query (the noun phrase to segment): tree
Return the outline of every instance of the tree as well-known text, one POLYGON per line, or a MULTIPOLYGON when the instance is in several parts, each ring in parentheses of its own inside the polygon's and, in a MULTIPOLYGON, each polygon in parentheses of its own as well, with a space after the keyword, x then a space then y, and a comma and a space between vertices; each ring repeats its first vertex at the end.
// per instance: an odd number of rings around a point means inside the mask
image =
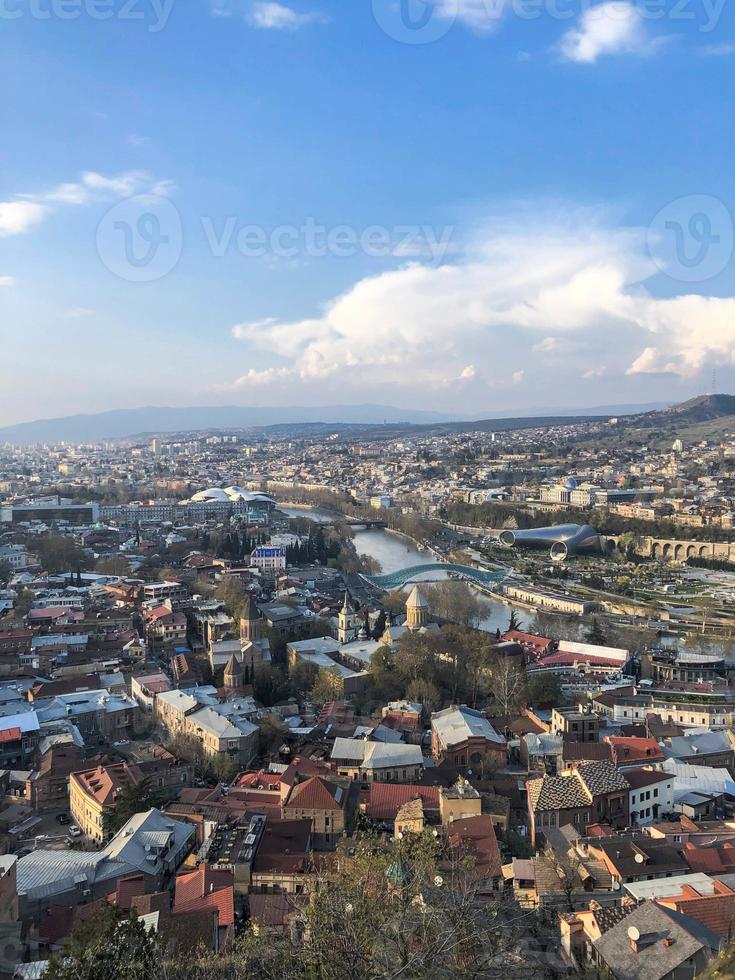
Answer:
POLYGON ((379 560, 368 554, 363 553, 358 555, 359 561, 366 574, 371 575, 379 575, 382 569, 381 564, 379 560))
POLYGON ((104 812, 103 821, 103 829, 106 837, 112 837, 134 815, 162 805, 164 801, 163 796, 153 789, 147 777, 136 784, 131 783, 123 787, 116 800, 113 808, 104 812))
POLYGON ((126 912, 106 903, 104 903, 73 931, 69 947, 51 957, 45 976, 48 980, 149 980, 154 977, 161 977, 161 957, 156 940, 134 913, 126 912))
POLYGON ((211 759, 206 753, 200 741, 192 736, 184 734, 178 734, 165 741, 165 747, 178 759, 185 761, 191 765, 196 780, 209 780, 213 775, 211 759))
POLYGON ((423 634, 409 631, 404 633, 399 637, 396 645, 395 660, 396 669, 405 685, 420 678, 435 680, 437 671, 436 666, 437 647, 436 642, 436 637, 429 633, 423 634))
POLYGON ((218 782, 229 784, 238 772, 238 766, 234 758, 226 753, 219 752, 214 758, 212 765, 214 774, 218 782))
POLYGON ((526 704, 528 695, 526 674, 522 667, 518 665, 512 657, 499 655, 494 658, 491 669, 492 677, 492 692, 496 705, 504 715, 516 713, 526 704))
POLYGON ((266 707, 285 701, 290 696, 291 690, 289 680, 284 667, 277 665, 266 665, 262 664, 255 667, 253 682, 253 693, 256 700, 266 707))
MULTIPOLYGON (((126 559, 121 556, 114 557, 97 561, 95 565, 95 571, 100 574, 105 575, 123 577, 130 574, 130 567, 126 559)), ((81 578, 79 572, 77 577, 81 578)))
POLYGON ((320 669, 313 687, 311 691, 311 697, 315 703, 322 705, 340 698, 343 693, 343 682, 339 671, 336 666, 334 667, 320 669))
POLYGON ((583 888, 579 873, 582 862, 571 850, 563 853, 559 850, 554 850, 547 848, 543 855, 547 861, 553 865, 560 882, 562 891, 565 897, 568 912, 574 912, 574 893, 583 888))
POLYGON ((422 586, 432 613, 436 618, 470 627, 477 627, 483 619, 486 610, 485 605, 474 590, 465 582, 450 580, 429 586, 422 586))
POLYGON ((508 627, 506 632, 519 631, 522 629, 522 624, 520 619, 515 609, 516 608, 511 608, 508 627))
MULTIPOLYGON (((156 941, 136 928, 114 924, 80 950, 74 943, 69 951, 54 957, 52 980, 157 980, 389 980, 442 980, 463 976, 476 980, 515 980, 534 975, 540 980, 565 970, 553 953, 554 938, 549 937, 547 950, 535 937, 543 938, 535 911, 520 912, 513 903, 490 901, 481 894, 482 879, 473 856, 450 851, 434 833, 406 834, 390 841, 366 831, 357 838, 339 845, 335 861, 312 868, 308 880, 308 895, 289 897, 292 927, 283 934, 273 933, 266 942, 251 931, 239 937, 232 947, 214 956, 207 950, 157 948, 156 941)), ((125 914, 114 909, 103 914, 124 920, 125 914)))
POLYGON ((693 605, 700 610, 701 615, 702 627, 701 632, 705 633, 709 617, 709 615, 715 607, 715 601, 713 597, 708 595, 701 595, 693 600, 693 605))
POLYGON ((546 673, 532 674, 528 681, 528 699, 531 704, 538 707, 555 706, 562 704, 563 700, 561 685, 558 675, 546 673))
POLYGON ((217 583, 213 591, 213 596, 223 602, 227 612, 238 625, 246 602, 246 595, 242 584, 238 579, 228 576, 217 583))
POLYGON ((400 697, 404 690, 404 686, 396 668, 395 659, 391 648, 386 646, 379 646, 370 657, 370 691, 373 698, 378 701, 385 702, 400 697))
POLYGON ((441 703, 441 695, 439 689, 431 681, 420 678, 410 683, 406 691, 406 696, 407 700, 418 703, 422 705, 427 716, 440 707, 441 703))
POLYGON ((84 550, 77 545, 71 537, 54 533, 48 533, 39 537, 35 545, 35 551, 42 568, 48 572, 54 573, 87 567, 88 559, 84 550))
POLYGON ((381 610, 378 616, 374 627, 372 631, 372 639, 377 640, 381 639, 385 631, 387 621, 385 611, 381 610))
POLYGON ((26 616, 36 598, 34 592, 30 589, 26 588, 22 588, 18 594, 13 607, 13 614, 15 618, 22 618, 26 616))
POLYGON ((311 690, 316 680, 319 668, 313 663, 301 660, 297 660, 289 672, 291 687, 293 694, 297 695, 303 692, 311 690))
POLYGON ((381 602, 386 612, 394 616, 401 616, 405 614, 407 596, 403 589, 399 588, 388 592, 382 596, 381 602))
POLYGON ((589 628, 585 633, 585 640, 589 643, 599 645, 605 645, 607 640, 606 634, 597 617, 593 617, 589 628))

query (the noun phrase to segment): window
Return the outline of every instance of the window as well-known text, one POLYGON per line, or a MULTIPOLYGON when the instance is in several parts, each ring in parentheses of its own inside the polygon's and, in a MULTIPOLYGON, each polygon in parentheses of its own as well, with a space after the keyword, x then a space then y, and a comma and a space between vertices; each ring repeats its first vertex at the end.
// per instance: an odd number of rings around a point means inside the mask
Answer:
POLYGON ((654 789, 653 794, 654 798, 657 798, 658 796, 658 788, 654 789))

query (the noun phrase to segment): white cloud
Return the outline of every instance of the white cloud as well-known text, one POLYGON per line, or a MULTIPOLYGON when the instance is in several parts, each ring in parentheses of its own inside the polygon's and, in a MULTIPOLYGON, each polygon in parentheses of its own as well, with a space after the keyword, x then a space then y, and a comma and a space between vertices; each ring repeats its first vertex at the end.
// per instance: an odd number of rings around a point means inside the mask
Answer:
POLYGON ((643 15, 635 4, 621 0, 612 0, 583 11, 577 26, 566 33, 560 41, 559 49, 563 57, 567 60, 579 63, 595 63, 600 56, 627 53, 648 53, 661 43, 661 39, 651 39, 647 31, 643 15))
POLYGON ((62 183, 47 191, 33 194, 17 194, 15 200, 0 202, 0 237, 20 234, 39 224, 53 212, 55 206, 77 206, 144 193, 166 195, 171 192, 173 185, 168 181, 158 181, 145 171, 131 171, 109 176, 90 171, 83 173, 79 181, 62 183))
POLYGON ((12 276, 4 275, 0 277, 0 287, 9 287, 15 285, 15 278, 12 276))
POLYGON ((250 368, 242 377, 236 379, 232 386, 237 387, 267 385, 279 380, 282 380, 293 376, 294 372, 288 368, 270 368, 259 370, 250 368))
POLYGON ((517 385, 522 383, 524 379, 525 375, 525 371, 523 369, 515 371, 511 376, 512 383, 517 385))
POLYGON ((631 315, 635 322, 650 334, 659 338, 655 344, 646 347, 629 368, 627 374, 670 373, 685 377, 694 376, 711 364, 735 363, 735 298, 708 297, 697 295, 685 295, 671 299, 657 300, 641 296, 632 300, 631 315))
POLYGON ((261 29, 274 30, 295 31, 302 27, 315 22, 325 23, 327 19, 321 14, 314 12, 300 13, 287 6, 271 0, 253 0, 247 19, 251 26, 261 29))
POLYGON ((442 18, 454 21, 459 21, 477 33, 486 34, 495 30, 502 19, 512 8, 512 0, 435 0, 436 12, 442 18))
POLYGON ((41 222, 46 216, 48 209, 39 203, 22 200, 0 202, 0 237, 12 236, 23 233, 41 222))
POLYGON ((591 368, 583 373, 582 377, 586 380, 592 380, 604 377, 607 373, 607 369, 604 365, 600 367, 591 368))
POLYGON ((566 338, 561 338, 554 336, 549 336, 536 343, 532 347, 532 352, 538 353, 568 354, 575 350, 577 346, 574 342, 566 338))
POLYGON ((415 262, 362 280, 329 302, 319 315, 289 321, 272 317, 234 325, 231 335, 252 349, 264 353, 269 361, 264 370, 250 371, 237 380, 237 385, 286 383, 321 386, 327 381, 356 388, 382 384, 425 391, 433 386, 518 383, 517 375, 508 375, 498 366, 525 335, 531 349, 524 372, 527 382, 535 367, 545 372, 548 355, 562 353, 577 376, 602 377, 600 364, 606 364, 608 375, 668 370, 688 377, 714 361, 735 363, 735 299, 687 295, 659 300, 644 285, 658 271, 645 251, 645 229, 610 228, 592 213, 568 210, 555 221, 523 216, 478 239, 457 261, 439 266, 415 262))

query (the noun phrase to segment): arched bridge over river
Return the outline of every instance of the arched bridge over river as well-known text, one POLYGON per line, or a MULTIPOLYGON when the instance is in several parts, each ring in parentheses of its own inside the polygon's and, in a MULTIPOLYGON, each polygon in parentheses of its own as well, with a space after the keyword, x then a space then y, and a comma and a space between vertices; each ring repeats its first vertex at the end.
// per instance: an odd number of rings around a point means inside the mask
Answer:
POLYGON ((505 570, 487 571, 469 566, 447 563, 434 562, 412 566, 386 574, 376 575, 363 575, 362 577, 373 585, 386 590, 398 588, 413 580, 417 576, 426 572, 439 571, 455 574, 462 577, 471 579, 480 585, 487 587, 497 584, 507 577, 509 573, 505 570))

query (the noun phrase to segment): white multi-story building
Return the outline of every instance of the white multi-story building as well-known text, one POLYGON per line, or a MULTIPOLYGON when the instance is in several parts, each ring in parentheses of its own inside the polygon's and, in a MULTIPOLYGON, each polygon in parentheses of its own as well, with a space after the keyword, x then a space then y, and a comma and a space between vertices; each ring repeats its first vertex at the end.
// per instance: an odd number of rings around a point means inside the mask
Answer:
POLYGON ((0 564, 7 564, 13 573, 22 571, 34 564, 33 560, 29 556, 25 545, 19 544, 11 544, 0 547, 0 564))
POLYGON ((286 553, 285 548, 278 546, 259 546, 253 550, 250 560, 251 566, 255 567, 263 574, 272 576, 286 569, 286 553))

